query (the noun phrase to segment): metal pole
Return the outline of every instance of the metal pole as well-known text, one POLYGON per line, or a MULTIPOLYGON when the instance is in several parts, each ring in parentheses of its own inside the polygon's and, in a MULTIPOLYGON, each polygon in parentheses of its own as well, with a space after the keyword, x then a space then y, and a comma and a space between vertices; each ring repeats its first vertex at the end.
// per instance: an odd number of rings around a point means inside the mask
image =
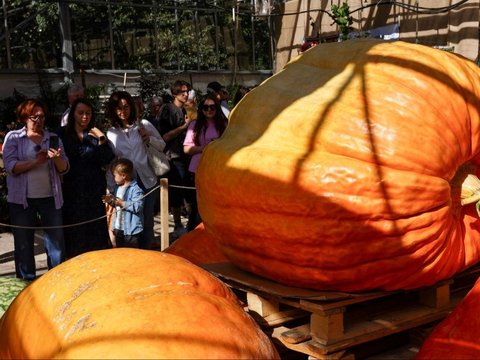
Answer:
POLYGON ((195 10, 194 15, 194 22, 195 36, 197 51, 197 70, 200 71, 201 69, 201 61, 199 48, 200 46, 199 30, 198 21, 198 12, 199 11, 195 10))
MULTIPOLYGON (((216 69, 218 69, 220 64, 219 45, 219 38, 218 25, 217 10, 215 10, 214 13, 214 17, 215 35, 215 47, 217 60, 217 64, 216 69)), ((217 4, 215 0, 214 2, 215 8, 217 4)))
POLYGON ((160 66, 159 50, 158 37, 158 30, 157 15, 156 15, 158 11, 157 2, 155 1, 153 2, 154 8, 154 15, 155 13, 154 20, 154 38, 155 50, 156 66, 157 70, 160 66))
MULTIPOLYGON (((110 45, 111 59, 111 63, 112 69, 115 69, 115 61, 114 42, 112 24, 112 16, 110 4, 108 4, 108 15, 109 29, 110 45)), ((109 0, 105 0, 107 1, 109 0)))
POLYGON ((236 84, 237 68, 238 67, 237 44, 238 22, 239 4, 237 0, 234 0, 234 2, 232 8, 232 14, 234 25, 233 45, 234 49, 234 56, 233 73, 232 84, 236 84))
POLYGON ((73 62, 73 54, 71 36, 71 25, 69 7, 68 3, 58 2, 60 26, 62 41, 62 65, 64 73, 64 82, 72 82, 72 75, 74 71, 73 62))
POLYGON ((177 69, 180 70, 181 70, 180 63, 180 57, 179 38, 179 22, 178 15, 177 2, 175 2, 175 11, 174 9, 175 17, 175 22, 176 42, 176 51, 177 65, 177 69))
POLYGON ((8 22, 7 17, 7 7, 6 0, 3 0, 3 7, 4 19, 5 39, 6 50, 7 64, 7 68, 10 69, 12 68, 11 55, 9 32, 8 22))
POLYGON ((255 16, 256 5, 254 0, 253 5, 253 6, 251 18, 251 32, 252 36, 251 40, 252 48, 252 68, 254 72, 256 69, 256 60, 255 41, 255 16))
POLYGON ((169 214, 168 191, 168 178, 160 178, 160 209, 161 231, 161 251, 165 250, 169 245, 169 214))

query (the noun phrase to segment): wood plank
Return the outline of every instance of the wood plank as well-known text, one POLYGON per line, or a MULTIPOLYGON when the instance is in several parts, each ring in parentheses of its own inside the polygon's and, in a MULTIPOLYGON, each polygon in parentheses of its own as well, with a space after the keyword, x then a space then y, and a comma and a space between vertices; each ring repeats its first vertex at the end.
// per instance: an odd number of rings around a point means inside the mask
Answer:
POLYGON ((311 316, 310 323, 310 327, 311 335, 313 339, 321 339, 323 343, 332 343, 337 341, 343 338, 345 334, 344 329, 344 316, 343 312, 338 312, 331 315, 325 316, 320 314, 314 313, 311 316))
POLYGON ((283 342, 286 342, 292 344, 297 344, 311 339, 310 330, 310 324, 303 324, 305 325, 298 326, 280 333, 279 337, 281 338, 283 342))
POLYGON ((450 301, 450 283, 445 283, 440 286, 436 286, 429 288, 419 290, 420 303, 431 307, 438 308, 444 307, 449 305, 450 301))
POLYGON ((295 308, 271 314, 265 317, 260 316, 257 312, 248 312, 260 326, 265 327, 273 327, 284 324, 290 321, 308 317, 309 314, 301 310, 295 308))
POLYGON ((202 264, 201 267, 227 282, 233 282, 237 286, 245 286, 249 289, 254 289, 261 292, 269 294, 271 296, 277 296, 291 298, 297 298, 315 300, 328 301, 341 299, 363 297, 368 294, 362 294, 328 291, 321 291, 294 287, 281 284, 273 281, 248 272, 241 269, 229 262, 202 264))
POLYGON ((351 359, 345 350, 343 350, 333 353, 327 353, 324 347, 318 346, 315 342, 307 341, 298 344, 283 342, 280 337, 282 332, 288 331, 289 329, 285 327, 279 327, 275 328, 272 334, 272 338, 276 339, 280 341, 282 345, 291 350, 314 357, 315 359, 326 360, 342 360, 351 359))
POLYGON ((401 309, 395 309, 371 320, 345 324, 345 331, 342 337, 334 339, 320 339, 312 336, 312 341, 316 341, 319 345, 324 346, 326 353, 334 352, 377 339, 406 330, 430 323, 445 318, 462 299, 462 296, 453 299, 451 305, 446 308, 437 309, 423 305, 413 305, 409 307, 401 309))
POLYGON ((275 313, 279 312, 279 301, 264 298, 256 294, 247 291, 247 299, 248 309, 255 312, 261 316, 265 317, 275 313))

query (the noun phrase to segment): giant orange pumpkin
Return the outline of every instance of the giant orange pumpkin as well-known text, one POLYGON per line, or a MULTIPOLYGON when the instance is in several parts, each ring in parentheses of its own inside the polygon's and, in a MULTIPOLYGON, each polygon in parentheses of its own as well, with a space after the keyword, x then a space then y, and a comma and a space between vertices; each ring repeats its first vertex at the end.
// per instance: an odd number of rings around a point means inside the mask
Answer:
POLYGON ((232 112, 227 130, 221 138, 209 145, 204 153, 196 176, 200 210, 207 232, 219 245, 230 260, 244 269, 286 284, 303 287, 347 291, 408 289, 432 284, 478 262, 480 246, 479 221, 472 204, 461 208, 459 191, 452 191, 452 181, 459 168, 466 163, 478 164, 480 147, 480 80, 478 67, 472 62, 450 53, 415 44, 365 39, 317 46, 291 61, 284 69, 247 94, 232 112))
POLYGON ((16 298, 0 321, 0 359, 53 358, 110 359, 178 358, 223 359, 278 358, 276 351, 267 337, 244 311, 231 291, 215 277, 184 259, 170 254, 134 249, 110 249, 83 254, 51 270, 30 285, 16 298))

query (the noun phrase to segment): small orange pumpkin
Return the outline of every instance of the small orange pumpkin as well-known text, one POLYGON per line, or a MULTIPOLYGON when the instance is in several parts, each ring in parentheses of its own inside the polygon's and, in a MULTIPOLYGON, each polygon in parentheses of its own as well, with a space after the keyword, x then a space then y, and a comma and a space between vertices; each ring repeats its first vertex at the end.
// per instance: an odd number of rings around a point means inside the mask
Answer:
POLYGON ((144 250, 119 248, 82 254, 52 269, 21 292, 11 305, 0 321, 0 359, 53 358, 69 359, 76 358, 90 359, 159 358, 243 359, 258 358, 278 358, 278 354, 268 338, 245 312, 232 292, 218 279, 186 260, 170 254, 144 250))
POLYGON ((214 240, 208 235, 202 221, 194 230, 189 232, 178 239, 169 247, 164 252, 183 257, 196 265, 228 261, 227 259, 223 254, 214 240))

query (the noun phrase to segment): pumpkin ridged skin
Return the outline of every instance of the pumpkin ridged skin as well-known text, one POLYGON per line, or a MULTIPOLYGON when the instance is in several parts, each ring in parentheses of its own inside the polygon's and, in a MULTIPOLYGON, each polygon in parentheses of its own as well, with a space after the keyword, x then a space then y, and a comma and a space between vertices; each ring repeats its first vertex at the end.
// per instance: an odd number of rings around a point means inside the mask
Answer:
POLYGON ((234 295, 224 284, 207 272, 184 259, 170 254, 134 249, 110 249, 83 254, 56 267, 34 282, 16 298, 0 321, 0 359, 51 358, 115 359, 132 358, 215 358, 219 359, 258 358, 278 358, 276 351, 268 338, 245 312, 234 295))
POLYGON ((480 133, 479 108, 480 77, 478 67, 472 62, 450 53, 415 44, 364 39, 316 46, 290 62, 283 70, 248 93, 231 113, 228 128, 221 138, 209 145, 204 152, 196 176, 200 212, 207 231, 231 261, 244 269, 289 285, 325 290, 353 291, 410 289, 433 284, 479 261, 479 225, 472 205, 462 208, 449 183, 459 167, 468 161, 478 163, 480 133))
POLYGON ((480 281, 477 281, 475 285, 450 315, 434 328, 430 335, 422 345, 415 359, 480 359, 480 317, 477 315, 480 308, 480 281))
POLYGON ((214 240, 209 237, 202 222, 193 230, 182 236, 171 245, 164 252, 182 257, 197 265, 221 262, 227 261, 227 258, 223 254, 214 240))

